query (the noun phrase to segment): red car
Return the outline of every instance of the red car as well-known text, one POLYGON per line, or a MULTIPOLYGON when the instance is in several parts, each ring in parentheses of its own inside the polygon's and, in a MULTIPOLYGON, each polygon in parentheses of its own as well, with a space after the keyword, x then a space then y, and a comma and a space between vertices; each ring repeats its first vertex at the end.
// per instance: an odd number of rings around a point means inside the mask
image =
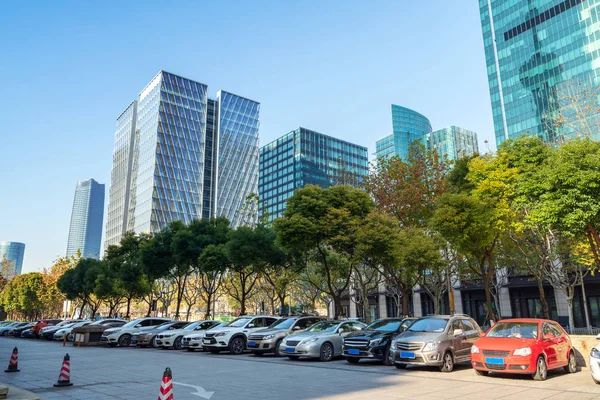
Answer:
POLYGON ((41 329, 47 326, 50 326, 55 325, 63 321, 59 319, 43 319, 38 321, 30 328, 30 332, 32 333, 33 337, 37 338, 41 329))
POLYGON ((474 343, 471 349, 471 362, 473 367, 478 375, 486 375, 490 372, 529 374, 536 380, 546 380, 548 370, 563 368, 567 372, 576 373, 576 361, 570 337, 560 325, 554 321, 541 319, 507 319, 498 322, 492 326, 490 330, 474 343))

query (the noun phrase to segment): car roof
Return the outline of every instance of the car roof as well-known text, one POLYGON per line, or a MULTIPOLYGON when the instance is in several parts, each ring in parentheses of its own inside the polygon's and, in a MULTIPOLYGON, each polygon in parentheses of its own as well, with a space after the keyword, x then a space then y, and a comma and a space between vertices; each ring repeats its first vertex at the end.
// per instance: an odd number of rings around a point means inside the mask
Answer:
POLYGON ((542 322, 554 323, 558 324, 559 323, 553 320, 544 319, 530 318, 511 318, 509 319, 502 319, 497 322, 497 323, 508 322, 514 322, 535 323, 544 323, 542 322))

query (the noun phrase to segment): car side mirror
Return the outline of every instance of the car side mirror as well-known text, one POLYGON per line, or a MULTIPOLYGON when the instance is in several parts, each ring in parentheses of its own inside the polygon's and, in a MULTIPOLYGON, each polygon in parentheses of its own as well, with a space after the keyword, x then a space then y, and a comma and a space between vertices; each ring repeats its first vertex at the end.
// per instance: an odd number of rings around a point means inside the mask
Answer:
POLYGON ((301 327, 299 326, 295 326, 291 329, 295 331, 301 330, 301 327))
POLYGON ((453 334, 455 335, 453 336, 458 336, 463 334, 465 332, 461 329, 455 329, 453 334))
POLYGON ((133 327, 136 328, 140 328, 141 326, 141 324, 137 324, 133 327))
POLYGON ((248 328, 253 328, 256 326, 252 323, 248 325, 248 328))
POLYGON ((487 333, 488 332, 481 332, 480 337, 485 337, 487 333))

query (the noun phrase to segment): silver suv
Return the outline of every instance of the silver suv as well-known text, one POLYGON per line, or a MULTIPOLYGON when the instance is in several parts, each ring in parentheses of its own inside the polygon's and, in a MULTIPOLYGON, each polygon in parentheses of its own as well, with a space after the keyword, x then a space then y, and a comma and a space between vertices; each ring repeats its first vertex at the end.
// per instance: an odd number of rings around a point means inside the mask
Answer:
POLYGON ((391 344, 390 355, 397 369, 404 369, 408 365, 438 366, 442 372, 452 372, 455 363, 464 362, 470 362, 470 350, 474 342, 481 337, 481 330, 478 324, 471 318, 465 315, 458 315, 435 315, 422 318, 413 323, 406 331, 396 337, 391 344))
POLYGON ((247 345, 248 349, 256 356, 260 356, 267 353, 273 353, 277 356, 281 356, 279 348, 283 339, 290 334, 296 332, 304 330, 310 327, 316 323, 324 320, 327 318, 314 316, 294 316, 285 318, 278 320, 266 329, 261 329, 249 335, 247 345))

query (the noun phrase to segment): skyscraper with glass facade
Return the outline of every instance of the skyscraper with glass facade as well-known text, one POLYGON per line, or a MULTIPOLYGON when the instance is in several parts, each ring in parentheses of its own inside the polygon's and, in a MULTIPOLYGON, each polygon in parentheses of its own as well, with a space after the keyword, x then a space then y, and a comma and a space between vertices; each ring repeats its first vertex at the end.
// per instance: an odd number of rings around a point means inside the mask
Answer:
POLYGON ((308 184, 317 185, 325 188, 337 184, 359 185, 368 173, 368 148, 303 128, 299 128, 260 148, 259 211, 261 218, 267 216, 270 222, 281 216, 286 206, 287 199, 292 196, 295 190, 308 184))
POLYGON ((429 140, 429 148, 438 152, 440 157, 445 157, 449 160, 453 161, 459 158, 470 156, 479 152, 478 147, 477 133, 455 126, 450 126, 450 127, 437 130, 431 133, 429 140))
POLYGON ((423 115, 413 110, 393 104, 391 105, 392 117, 392 134, 376 141, 376 157, 379 158, 386 156, 398 156, 404 160, 407 158, 409 148, 416 140, 426 146, 429 134, 433 131, 430 121, 423 115))
POLYGON ((20 242, 0 241, 0 262, 6 259, 10 265, 7 266, 7 270, 1 271, 2 275, 8 275, 6 276, 2 276, 6 279, 20 274, 22 270, 22 266, 24 257, 25 244, 20 242))
POLYGON ((69 256, 75 255, 79 251, 83 257, 90 258, 99 258, 102 238, 102 229, 104 209, 105 189, 105 185, 97 183, 93 178, 85 181, 79 181, 77 184, 74 199, 66 255, 69 256))
MULTIPOLYGON (((535 134, 550 142, 581 133, 578 127, 581 122, 574 111, 579 103, 586 105, 591 102, 595 111, 598 106, 598 88, 600 81, 600 0, 479 0, 480 11, 496 140, 497 145, 510 138, 515 138, 525 134, 535 134), (591 97, 580 94, 590 92, 582 88, 589 88, 596 94, 591 97)), ((586 115, 597 122, 598 114, 594 111, 586 115)), ((590 135, 599 140, 600 132, 592 131, 590 135)))
POLYGON ((105 245, 117 244, 126 231, 155 233, 176 220, 188 223, 194 219, 226 216, 234 227, 247 222, 249 218, 256 218, 256 212, 249 214, 239 211, 246 197, 258 191, 258 153, 259 103, 224 91, 219 91, 215 99, 209 99, 207 85, 161 70, 117 119, 106 236, 105 245))

